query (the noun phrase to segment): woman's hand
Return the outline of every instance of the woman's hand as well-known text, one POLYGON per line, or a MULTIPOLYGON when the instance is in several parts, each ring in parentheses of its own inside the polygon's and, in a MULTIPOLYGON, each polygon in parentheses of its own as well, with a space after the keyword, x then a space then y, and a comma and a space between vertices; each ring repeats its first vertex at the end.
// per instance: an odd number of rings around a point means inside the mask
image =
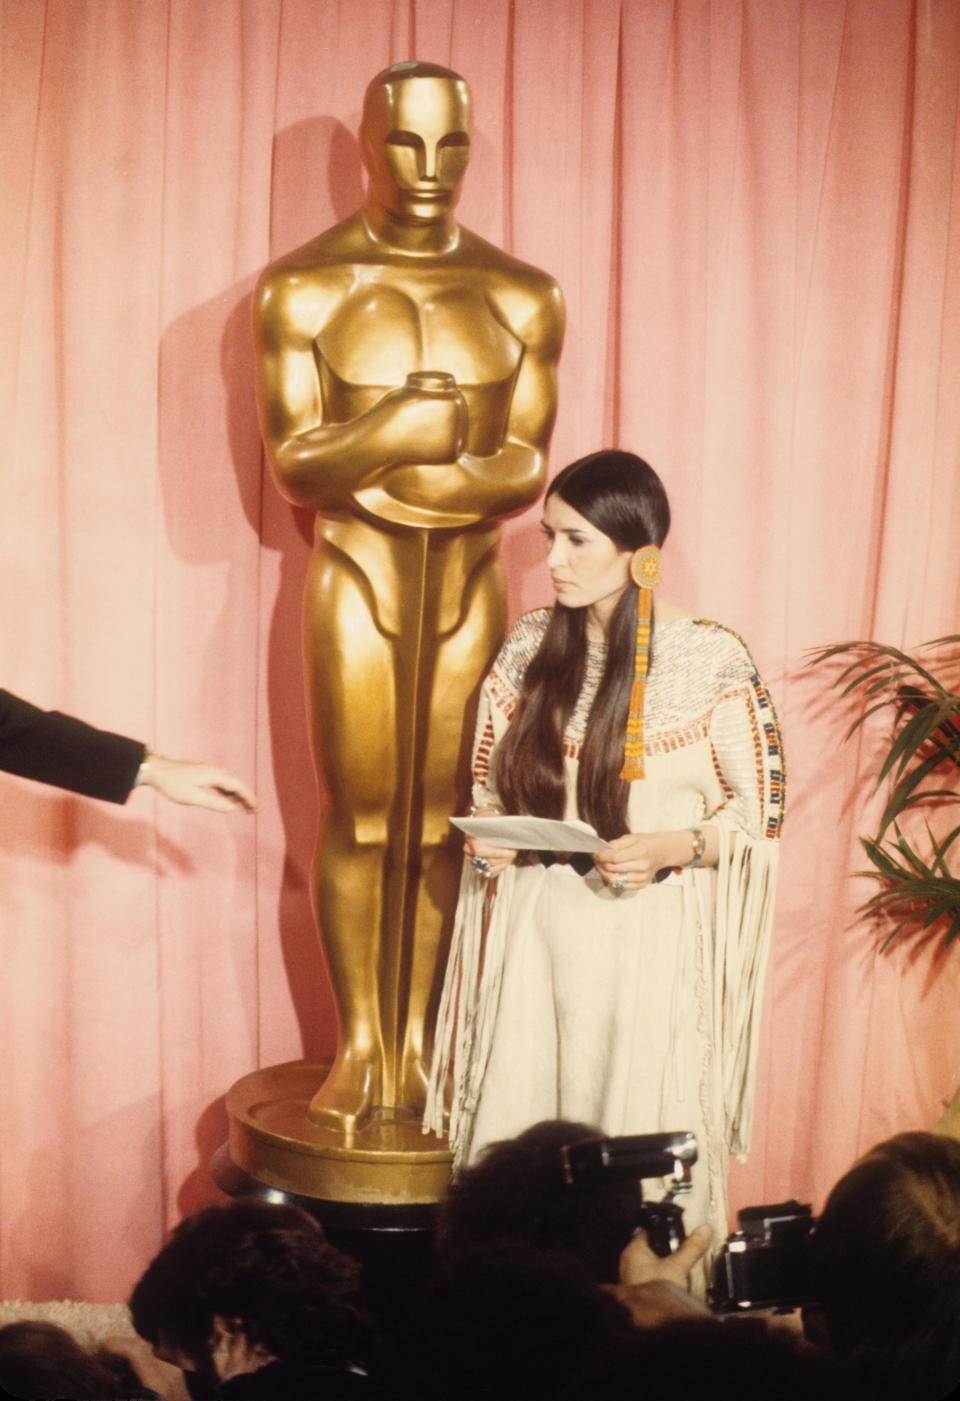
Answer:
POLYGON ((594 853, 594 864, 604 881, 616 891, 641 889, 652 883, 659 869, 671 863, 664 856, 659 834, 642 834, 628 833, 612 841, 610 848, 594 853))
MULTIPOLYGON (((485 879, 494 879, 504 870, 515 862, 518 854, 515 849, 496 847, 485 841, 467 836, 464 840, 464 851, 479 875, 485 879)), ((480 817, 504 815, 500 809, 488 807, 475 809, 470 815, 480 817)))
POLYGON ((606 883, 617 892, 640 889, 650 884, 660 870, 682 868, 691 864, 695 855, 695 831, 699 831, 703 839, 703 849, 697 864, 703 867, 715 867, 718 859, 718 837, 715 825, 706 825, 697 829, 690 828, 652 833, 628 833, 614 840, 609 848, 594 854, 594 864, 606 883))

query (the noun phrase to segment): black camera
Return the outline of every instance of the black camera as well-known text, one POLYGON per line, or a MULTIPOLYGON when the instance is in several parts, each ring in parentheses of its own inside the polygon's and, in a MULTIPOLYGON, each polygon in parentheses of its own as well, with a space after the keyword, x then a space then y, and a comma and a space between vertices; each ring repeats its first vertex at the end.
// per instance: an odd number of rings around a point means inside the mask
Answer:
POLYGON ((710 1299, 711 1307, 719 1313, 741 1309, 771 1308, 786 1311, 814 1302, 810 1265, 810 1243, 815 1223, 809 1206, 790 1200, 780 1204, 745 1208, 738 1213, 741 1230, 730 1235, 716 1259, 710 1299))
POLYGON ((646 1202, 641 1200, 635 1227, 645 1229, 652 1249, 661 1257, 674 1253, 685 1238, 681 1207, 676 1197, 690 1190, 692 1165, 697 1161, 697 1146, 695 1137, 689 1130, 656 1134, 584 1138, 567 1145, 561 1151, 564 1176, 568 1184, 609 1181, 613 1178, 628 1178, 636 1180, 660 1178, 668 1184, 663 1200, 646 1202))

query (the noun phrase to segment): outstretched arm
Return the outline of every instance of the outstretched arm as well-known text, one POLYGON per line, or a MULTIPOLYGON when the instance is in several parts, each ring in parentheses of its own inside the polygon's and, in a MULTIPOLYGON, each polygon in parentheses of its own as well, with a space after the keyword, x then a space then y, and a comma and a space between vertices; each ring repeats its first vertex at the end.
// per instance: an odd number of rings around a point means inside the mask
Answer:
POLYGON ((0 690, 0 769, 11 774, 117 804, 125 802, 134 784, 137 772, 145 754, 145 746, 137 740, 97 728, 62 712, 44 710, 5 690, 0 690))
POLYGON ((151 785, 171 800, 226 812, 238 807, 255 812, 258 802, 247 785, 229 771, 209 764, 173 760, 151 753, 141 741, 97 728, 61 712, 43 710, 9 692, 0 689, 0 770, 101 800, 122 804, 137 785, 151 785))
POLYGON ((208 763, 171 759, 148 750, 137 774, 134 786, 152 786, 165 797, 174 802, 225 812, 240 808, 254 813, 258 807, 257 799, 248 786, 232 772, 208 763))

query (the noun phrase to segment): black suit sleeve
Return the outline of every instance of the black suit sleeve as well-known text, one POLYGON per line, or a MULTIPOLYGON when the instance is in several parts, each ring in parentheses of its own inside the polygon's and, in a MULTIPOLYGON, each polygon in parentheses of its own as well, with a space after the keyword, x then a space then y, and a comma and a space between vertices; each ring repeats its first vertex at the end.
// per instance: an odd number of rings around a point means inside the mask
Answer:
POLYGON ((44 711, 6 691, 0 689, 0 770, 115 803, 125 803, 147 750, 144 744, 126 737, 97 729, 73 717, 54 711, 44 711))

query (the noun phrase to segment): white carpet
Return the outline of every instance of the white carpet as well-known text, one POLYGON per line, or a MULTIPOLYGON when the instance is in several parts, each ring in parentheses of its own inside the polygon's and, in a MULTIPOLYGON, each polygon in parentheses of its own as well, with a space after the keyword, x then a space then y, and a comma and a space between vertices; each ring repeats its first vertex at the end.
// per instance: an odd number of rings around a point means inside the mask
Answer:
POLYGON ((70 1333, 85 1347, 97 1346, 110 1337, 121 1336, 136 1337, 128 1310, 125 1304, 98 1304, 67 1300, 32 1303, 21 1301, 0 1302, 0 1327, 15 1321, 38 1320, 58 1325, 70 1333))

